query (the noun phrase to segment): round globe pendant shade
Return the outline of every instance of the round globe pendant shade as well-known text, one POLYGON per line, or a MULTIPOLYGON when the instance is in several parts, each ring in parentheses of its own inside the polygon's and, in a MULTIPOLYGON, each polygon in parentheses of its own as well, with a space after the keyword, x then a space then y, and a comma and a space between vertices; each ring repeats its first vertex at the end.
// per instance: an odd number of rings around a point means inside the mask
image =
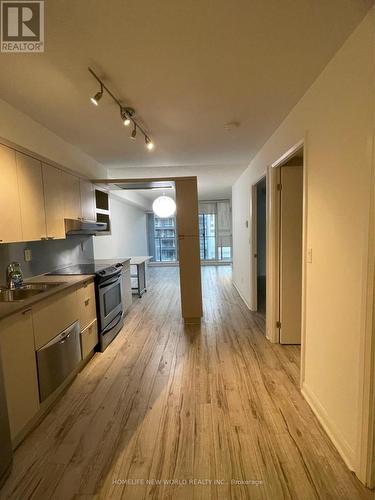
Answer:
POLYGON ((176 209, 176 205, 175 202, 172 198, 163 195, 163 196, 158 197, 153 203, 152 207, 154 212, 158 217, 163 218, 171 217, 175 213, 176 209))

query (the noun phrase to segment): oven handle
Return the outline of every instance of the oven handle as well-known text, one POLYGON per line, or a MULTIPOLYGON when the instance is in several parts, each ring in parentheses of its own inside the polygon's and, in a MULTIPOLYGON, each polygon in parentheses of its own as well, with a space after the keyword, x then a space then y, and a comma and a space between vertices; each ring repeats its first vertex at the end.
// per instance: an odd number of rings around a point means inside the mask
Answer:
POLYGON ((107 333, 107 332, 111 330, 116 326, 118 325, 121 320, 123 315, 123 311, 122 311, 116 316, 119 316, 118 322, 117 320, 115 324, 112 324, 116 317, 112 320, 112 321, 108 326, 108 327, 104 329, 101 333, 101 335, 103 335, 107 333))
POLYGON ((106 282, 105 283, 101 285, 100 283, 99 285, 99 289, 103 289, 118 282, 119 281, 119 277, 116 278, 116 279, 109 282, 110 283, 106 282))

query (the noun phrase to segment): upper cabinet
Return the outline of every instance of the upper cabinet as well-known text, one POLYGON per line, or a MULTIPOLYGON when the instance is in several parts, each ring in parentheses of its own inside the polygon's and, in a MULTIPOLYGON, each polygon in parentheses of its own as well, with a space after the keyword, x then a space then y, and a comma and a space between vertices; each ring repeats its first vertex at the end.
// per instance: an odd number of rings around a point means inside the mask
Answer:
POLYGON ((39 240, 47 237, 45 212, 44 203, 44 196, 42 174, 42 167, 39 161, 29 156, 16 152, 17 174, 18 178, 21 216, 22 240, 27 241, 39 240))
POLYGON ((95 200, 94 187, 92 183, 81 179, 80 182, 81 211, 81 217, 85 220, 96 221, 95 200))
POLYGON ((61 172, 62 178, 62 182, 64 194, 64 217, 68 219, 81 219, 81 204, 80 197, 81 199, 80 188, 80 179, 73 175, 65 172, 61 172))
POLYGON ((0 210, 2 222, 0 226, 0 243, 4 243, 50 239, 62 239, 66 237, 64 219, 80 219, 96 221, 95 189, 91 182, 69 173, 57 167, 44 163, 30 155, 22 153, 4 145, 0 144, 0 210))
POLYGON ((62 171, 56 168, 43 163, 42 167, 44 194, 44 198, 46 218, 46 227, 47 237, 51 239, 61 239, 65 238, 64 207, 64 193, 62 181, 62 171))
POLYGON ((14 242, 22 240, 20 203, 15 151, 5 146, 0 145, 0 210, 1 214, 0 235, 0 242, 14 242))

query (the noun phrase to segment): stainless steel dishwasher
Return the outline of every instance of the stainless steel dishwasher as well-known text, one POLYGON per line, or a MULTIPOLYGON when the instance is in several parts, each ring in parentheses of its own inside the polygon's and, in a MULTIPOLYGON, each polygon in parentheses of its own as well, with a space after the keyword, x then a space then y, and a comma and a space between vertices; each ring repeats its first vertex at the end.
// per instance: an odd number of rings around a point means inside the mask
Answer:
POLYGON ((81 352, 80 335, 80 326, 78 320, 65 330, 59 334, 48 343, 37 351, 37 358, 39 385, 40 401, 44 401, 49 395, 53 393, 79 364, 82 358, 81 352))
POLYGON ((7 406, 1 361, 1 355, 0 358, 0 488, 1 488, 7 476, 10 471, 12 463, 12 449, 8 416, 7 406))

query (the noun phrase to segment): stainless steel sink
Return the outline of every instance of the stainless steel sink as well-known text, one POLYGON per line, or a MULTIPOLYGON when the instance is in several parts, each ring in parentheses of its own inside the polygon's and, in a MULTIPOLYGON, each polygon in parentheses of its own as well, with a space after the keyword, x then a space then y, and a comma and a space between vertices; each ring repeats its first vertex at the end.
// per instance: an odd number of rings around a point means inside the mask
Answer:
POLYGON ((23 285, 21 288, 13 289, 0 288, 0 302, 6 302, 21 301, 41 293, 45 292, 54 287, 61 285, 63 283, 30 283, 23 285))

